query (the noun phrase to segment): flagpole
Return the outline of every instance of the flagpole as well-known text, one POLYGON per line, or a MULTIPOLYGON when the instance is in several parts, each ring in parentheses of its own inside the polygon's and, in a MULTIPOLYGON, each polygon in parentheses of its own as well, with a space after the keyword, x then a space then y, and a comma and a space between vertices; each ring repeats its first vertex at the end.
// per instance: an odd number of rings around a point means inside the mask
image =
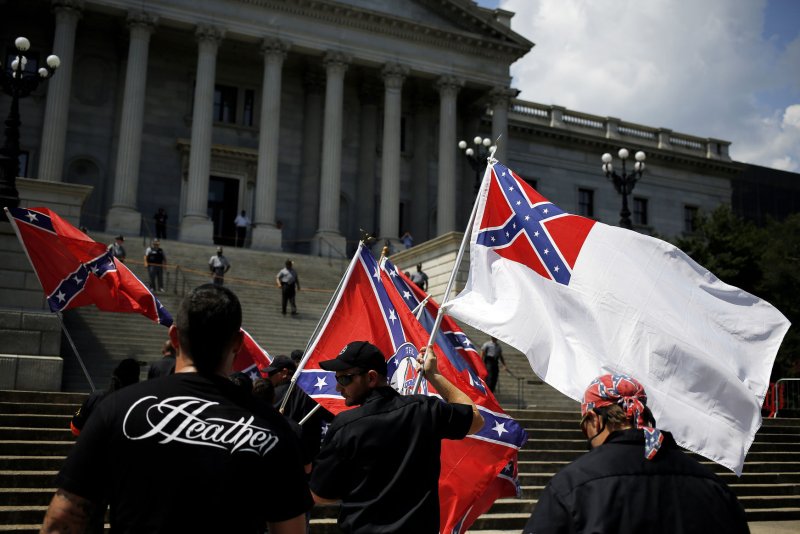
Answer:
MULTIPOLYGON (((491 147, 489 156, 487 159, 487 166, 482 181, 482 185, 476 198, 456 258, 444 295, 440 303, 438 312, 433 326, 431 330, 427 347, 432 347, 444 316, 443 308, 449 299, 463 256, 465 250, 470 238, 472 229, 477 212, 481 193, 494 165, 497 161, 494 157, 496 147, 491 147)), ((424 373, 420 372, 417 377, 413 392, 414 394, 418 393, 424 373)), ((428 357, 428 351, 426 350, 424 358, 428 357)))
POLYGON ((304 367, 310 357, 309 349, 323 325, 327 322, 332 309, 339 299, 343 286, 350 277, 353 269, 354 262, 358 260, 359 253, 364 244, 363 240, 360 242, 346 273, 341 279, 315 329, 306 346, 303 357, 291 379, 289 386, 280 406, 279 411, 283 413, 290 394, 294 388, 301 371, 304 367))
POLYGON ((61 325, 63 331, 82 369, 91 388, 92 392, 96 392, 96 388, 89 374, 84 362, 78 352, 73 340, 71 336, 66 328, 61 312, 55 312, 55 316, 56 315, 61 325))
MULTIPOLYGON (((11 224, 23 250, 31 266, 33 271, 37 278, 43 291, 45 291, 41 279, 31 258, 24 242, 21 236, 16 222, 14 218, 10 213, 8 207, 3 207, 6 217, 11 224)), ((96 389, 93 382, 84 363, 77 350, 75 345, 64 324, 60 311, 56 311, 55 313, 68 340, 77 358, 91 388, 93 393, 96 389)), ((44 298, 47 299, 47 294, 44 298)))

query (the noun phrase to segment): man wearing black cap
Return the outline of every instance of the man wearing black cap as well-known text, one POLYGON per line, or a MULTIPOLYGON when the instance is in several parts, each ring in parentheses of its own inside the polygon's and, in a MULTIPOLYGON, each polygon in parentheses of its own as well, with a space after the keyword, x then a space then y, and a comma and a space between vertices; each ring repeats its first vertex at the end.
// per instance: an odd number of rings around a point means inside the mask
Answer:
MULTIPOLYGON (((303 443, 304 450, 308 452, 313 459, 319 451, 322 434, 322 426, 333 420, 333 414, 319 405, 312 399, 299 387, 294 387, 287 402, 283 413, 287 417, 298 423, 304 420, 309 413, 316 408, 314 414, 304 422, 301 428, 301 439, 303 443)), ((268 380, 274 385, 274 407, 279 410, 288 391, 292 376, 297 369, 297 365, 294 360, 284 355, 275 357, 268 367, 264 368, 262 372, 267 375, 268 380)))
MULTIPOLYGON (((433 396, 419 395, 402 396, 388 385, 386 359, 379 349, 366 341, 355 341, 345 346, 337 358, 319 363, 323 369, 336 372, 337 389, 344 398, 346 405, 358 408, 340 413, 334 420, 326 435, 312 474, 310 486, 316 501, 322 503, 342 502, 338 523, 342 531, 355 533, 392 532, 436 533, 439 529, 439 486, 441 439, 460 439, 479 430, 483 424, 483 419, 471 399, 440 374, 433 350, 424 361, 424 376, 446 402, 433 396)), ((417 362, 422 364, 424 357, 420 355, 417 362)))

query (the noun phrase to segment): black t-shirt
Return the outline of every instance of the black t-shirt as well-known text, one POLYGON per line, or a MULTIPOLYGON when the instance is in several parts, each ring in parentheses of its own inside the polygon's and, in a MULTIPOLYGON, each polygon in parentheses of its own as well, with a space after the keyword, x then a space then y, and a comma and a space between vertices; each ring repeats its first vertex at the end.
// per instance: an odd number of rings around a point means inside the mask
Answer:
POLYGON ((106 390, 97 390, 90 394, 88 398, 83 403, 71 420, 71 425, 78 433, 82 431, 90 416, 99 404, 110 392, 106 390))
POLYGON ((312 472, 310 487, 319 497, 342 500, 338 525, 346 532, 378 533, 387 532, 439 533, 439 516, 438 480, 440 473, 441 439, 461 439, 468 433, 472 420, 472 408, 468 405, 446 403, 438 398, 421 395, 402 396, 389 386, 372 390, 363 406, 338 414, 329 429, 312 472))
POLYGON ((56 481, 58 487, 94 501, 106 500, 110 503, 112 532, 257 532, 268 521, 283 521, 302 514, 313 506, 298 451, 298 440, 283 417, 265 403, 246 394, 224 377, 180 373, 125 388, 107 397, 92 416, 69 455, 56 481))

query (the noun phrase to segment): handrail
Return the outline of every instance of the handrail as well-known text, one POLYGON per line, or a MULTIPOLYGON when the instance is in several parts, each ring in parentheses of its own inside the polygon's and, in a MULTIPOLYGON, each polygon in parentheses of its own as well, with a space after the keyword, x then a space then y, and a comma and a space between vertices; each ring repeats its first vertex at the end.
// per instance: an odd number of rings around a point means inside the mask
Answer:
POLYGON ((781 382, 800 382, 800 378, 783 378, 776 381, 774 387, 774 413, 772 417, 777 418, 780 407, 779 402, 779 398, 780 386, 781 382))

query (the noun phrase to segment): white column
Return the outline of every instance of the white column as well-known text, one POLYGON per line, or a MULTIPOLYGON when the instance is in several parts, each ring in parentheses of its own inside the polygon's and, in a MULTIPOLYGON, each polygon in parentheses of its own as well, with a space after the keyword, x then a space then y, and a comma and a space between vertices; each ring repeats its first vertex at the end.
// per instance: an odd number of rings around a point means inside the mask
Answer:
POLYGON ((210 244, 213 239, 213 224, 207 216, 208 193, 210 169, 216 58, 218 47, 224 32, 211 26, 199 26, 196 31, 198 46, 198 57, 193 107, 189 170, 185 208, 180 228, 180 241, 210 244))
POLYGON ((325 109, 324 115, 322 161, 320 188, 319 227, 312 241, 312 254, 327 256, 346 256, 346 238, 340 234, 339 227, 340 194, 341 180, 342 122, 343 110, 344 76, 350 59, 342 53, 330 52, 325 56, 326 80, 325 109))
POLYGON ((360 112, 359 137, 359 165, 358 186, 356 190, 357 218, 357 223, 360 228, 371 234, 376 233, 378 228, 375 213, 377 140, 378 122, 378 107, 377 102, 380 88, 369 78, 360 80, 359 87, 360 112))
POLYGON ((74 64, 74 52, 76 29, 84 4, 83 0, 57 0, 52 3, 56 21, 53 48, 53 54, 59 56, 61 63, 56 75, 47 84, 47 95, 42 136, 38 175, 40 180, 62 182, 71 86, 72 73, 74 64))
POLYGON ((459 89, 464 84, 463 80, 449 76, 442 76, 437 82, 440 98, 439 129, 439 153, 437 203, 437 236, 456 230, 456 200, 457 196, 455 171, 457 151, 456 126, 457 115, 456 100, 459 89))
POLYGON ((120 128, 119 142, 117 154, 112 205, 106 217, 106 232, 111 233, 129 235, 138 235, 141 225, 141 214, 137 209, 138 186, 148 61, 149 41, 157 19, 142 12, 132 12, 128 16, 130 36, 120 128))
POLYGON ((282 74, 282 66, 288 50, 288 44, 277 39, 264 39, 261 48, 264 57, 257 174, 256 183, 254 225, 251 247, 255 249, 278 251, 282 250, 282 231, 276 225, 277 186, 278 182, 278 159, 280 148, 280 122, 282 74))
POLYGON ((519 92, 518 90, 505 87, 495 87, 490 93, 491 106, 493 111, 492 120, 492 143, 498 142, 495 157, 500 163, 509 164, 506 158, 509 139, 508 130, 508 111, 511 98, 516 97, 519 92))
POLYGON ((383 69, 382 74, 385 86, 384 97, 384 111, 381 180, 381 195, 379 223, 379 233, 381 243, 389 240, 394 244, 394 248, 399 250, 399 237, 398 233, 400 192, 401 136, 402 84, 408 73, 408 68, 398 64, 387 64, 383 69))
POLYGON ((320 172, 321 166, 320 162, 322 130, 324 75, 310 67, 306 71, 304 83, 305 92, 303 118, 303 126, 302 173, 298 191, 298 216, 295 221, 296 229, 296 239, 304 241, 302 251, 310 251, 310 241, 316 230, 319 210, 320 172), (305 240, 309 241, 308 248, 305 248, 305 240))

